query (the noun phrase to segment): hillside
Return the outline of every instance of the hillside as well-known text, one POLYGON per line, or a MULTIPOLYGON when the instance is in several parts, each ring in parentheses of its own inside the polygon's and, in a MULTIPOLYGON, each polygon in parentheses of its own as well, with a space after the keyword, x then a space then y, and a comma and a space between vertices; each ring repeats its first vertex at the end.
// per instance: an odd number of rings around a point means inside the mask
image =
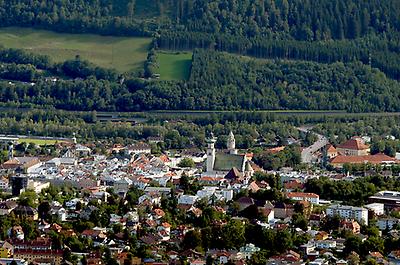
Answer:
MULTIPOLYGON (((153 1, 135 0, 91 0, 37 1, 12 0, 0 2, 0 21, 2 26, 19 26, 53 30, 64 33, 76 33, 76 39, 89 32, 104 35, 154 38, 148 51, 141 49, 139 57, 133 49, 118 49, 120 67, 105 61, 109 56, 98 51, 109 51, 103 38, 98 36, 86 50, 97 54, 63 62, 71 56, 61 56, 68 51, 57 50, 50 53, 39 47, 30 51, 49 56, 46 68, 26 60, 13 61, 3 57, 6 70, 1 76, 2 80, 33 81, 39 83, 32 93, 26 88, 15 89, 15 93, 8 92, 0 97, 1 102, 9 104, 37 104, 66 109, 118 111, 176 109, 202 110, 223 109, 290 109, 366 111, 398 111, 400 104, 399 92, 400 68, 400 2, 396 0, 247 0, 157 0, 153 1), (62 80, 57 86, 40 81, 48 75, 60 76, 62 80), (121 76, 106 68, 126 69, 136 66, 137 71, 121 76), (77 77, 82 78, 78 83, 68 79, 77 77), (191 61, 191 54, 195 50, 195 55, 191 61), (128 81, 121 85, 120 80, 128 81), (143 61, 147 52, 147 61, 143 61)), ((19 40, 7 46, 7 39, 0 40, 0 44, 6 47, 22 47, 19 40)))

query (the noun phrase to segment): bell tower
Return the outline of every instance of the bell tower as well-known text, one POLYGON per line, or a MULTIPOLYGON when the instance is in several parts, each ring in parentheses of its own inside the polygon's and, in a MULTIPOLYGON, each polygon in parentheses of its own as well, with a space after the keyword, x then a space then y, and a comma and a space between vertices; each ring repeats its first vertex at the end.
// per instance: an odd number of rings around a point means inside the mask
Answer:
POLYGON ((216 155, 215 144, 217 140, 216 136, 215 138, 212 132, 210 136, 210 137, 206 139, 206 142, 208 146, 207 149, 207 153, 206 168, 207 172, 212 172, 214 168, 215 159, 216 155))
POLYGON ((235 144, 235 139, 234 135, 232 131, 231 130, 227 140, 227 148, 230 154, 237 154, 237 150, 235 144))

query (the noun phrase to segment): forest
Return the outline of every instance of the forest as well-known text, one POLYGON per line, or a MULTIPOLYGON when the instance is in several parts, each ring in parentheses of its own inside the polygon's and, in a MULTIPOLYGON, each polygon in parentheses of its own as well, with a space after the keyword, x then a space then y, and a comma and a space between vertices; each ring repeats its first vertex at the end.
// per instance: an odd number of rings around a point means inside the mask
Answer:
MULTIPOLYGON (((15 50, 0 52, 0 61, 12 61, 11 56, 21 64, 3 63, 0 77, 16 82, 3 81, 0 90, 0 102, 9 106, 42 106, 70 110, 93 111, 131 111, 154 110, 258 110, 262 109, 277 110, 295 109, 300 110, 345 110, 351 112, 392 112, 400 110, 400 82, 388 78, 380 71, 358 62, 325 64, 305 61, 275 60, 262 60, 205 50, 194 50, 191 73, 189 81, 164 81, 133 78, 124 79, 111 70, 96 67, 78 57, 60 64, 49 63, 46 59, 15 50), (55 82, 48 76, 59 77, 55 82)), ((155 56, 149 56, 149 60, 154 60, 155 56)))
POLYGON ((153 37, 154 41, 141 73, 131 76, 118 76, 115 71, 96 66, 79 58, 56 64, 50 62, 48 58, 20 51, 1 49, 0 56, 2 64, 0 98, 0 103, 16 106, 44 106, 70 110, 127 111, 160 110, 254 110, 262 109, 277 110, 295 109, 308 110, 343 110, 351 112, 399 112, 400 48, 400 2, 393 0, 323 0, 319 1, 303 0, 159 0, 149 3, 143 0, 92 0, 38 1, 11 0, 0 2, 0 21, 2 26, 17 26, 41 28, 62 32, 83 33, 95 33, 105 35, 146 36, 153 37), (162 81, 151 79, 157 72, 157 53, 158 49, 185 50, 195 50, 192 63, 191 74, 188 81, 162 81), (46 82, 50 76, 60 77, 58 82, 46 82), (247 58, 238 55, 267 59, 261 60, 247 58))

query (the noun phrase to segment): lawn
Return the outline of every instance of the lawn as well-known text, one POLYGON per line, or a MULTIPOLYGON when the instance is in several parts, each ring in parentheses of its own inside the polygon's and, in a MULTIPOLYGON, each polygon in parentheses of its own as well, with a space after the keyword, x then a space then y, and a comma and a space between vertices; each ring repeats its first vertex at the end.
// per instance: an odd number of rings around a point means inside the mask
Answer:
POLYGON ((189 78, 192 59, 192 53, 188 52, 181 52, 173 53, 161 51, 157 54, 160 68, 159 67, 160 79, 163 80, 186 80, 189 78))
POLYGON ((89 34, 71 34, 57 33, 49 31, 26 28, 11 27, 7 28, 0 28, 0 44, 6 48, 17 48, 24 49, 33 53, 48 55, 56 62, 62 62, 68 59, 72 59, 79 54, 82 58, 90 61, 98 66, 115 69, 119 72, 124 72, 137 69, 142 68, 147 56, 149 46, 151 42, 151 38, 116 37, 104 36, 89 34))
POLYGON ((36 145, 42 146, 43 145, 54 145, 56 143, 60 143, 65 141, 59 140, 44 139, 28 138, 20 138, 18 141, 18 143, 32 143, 36 145))

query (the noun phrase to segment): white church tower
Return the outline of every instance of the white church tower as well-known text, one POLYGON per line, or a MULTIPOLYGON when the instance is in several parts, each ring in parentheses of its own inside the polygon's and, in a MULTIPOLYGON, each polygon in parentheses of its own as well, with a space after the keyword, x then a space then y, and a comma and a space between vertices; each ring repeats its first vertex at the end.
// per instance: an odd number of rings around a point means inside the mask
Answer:
POLYGON ((210 138, 207 138, 206 141, 208 146, 207 151, 207 155, 206 168, 207 172, 213 172, 216 154, 215 145, 217 138, 214 137, 213 133, 211 133, 210 138))
POLYGON ((236 154, 238 153, 235 145, 235 139, 234 135, 232 131, 231 130, 227 140, 227 148, 230 154, 236 154))

